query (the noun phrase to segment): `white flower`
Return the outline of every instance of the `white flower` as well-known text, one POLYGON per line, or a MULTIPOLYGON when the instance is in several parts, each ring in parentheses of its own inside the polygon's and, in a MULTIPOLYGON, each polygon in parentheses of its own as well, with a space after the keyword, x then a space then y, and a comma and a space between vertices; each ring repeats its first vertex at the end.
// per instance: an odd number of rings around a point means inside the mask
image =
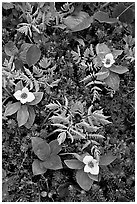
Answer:
POLYGON ((87 154, 83 159, 83 163, 86 164, 84 168, 84 172, 89 173, 91 173, 93 175, 98 175, 99 173, 99 162, 91 156, 87 156, 87 154))
POLYGON ((14 97, 18 100, 23 104, 27 103, 25 102, 30 102, 34 100, 35 98, 34 94, 31 92, 29 92, 28 88, 25 87, 21 90, 19 90, 14 93, 14 97))
POLYGON ((113 56, 112 53, 108 53, 110 54, 106 54, 104 59, 102 61, 105 67, 108 68, 112 66, 112 65, 115 61, 113 56))

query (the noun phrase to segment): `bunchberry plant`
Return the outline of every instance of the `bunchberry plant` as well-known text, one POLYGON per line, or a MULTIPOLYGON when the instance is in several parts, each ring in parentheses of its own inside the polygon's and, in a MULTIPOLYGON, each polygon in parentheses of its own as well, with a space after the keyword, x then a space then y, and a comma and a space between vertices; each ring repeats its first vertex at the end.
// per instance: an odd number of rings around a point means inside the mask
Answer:
POLYGON ((36 105, 42 100, 43 94, 42 92, 29 92, 28 88, 24 87, 23 86, 22 81, 19 81, 16 86, 15 89, 15 93, 13 94, 15 98, 18 102, 13 103, 8 105, 5 110, 4 116, 10 116, 15 113, 17 112, 17 117, 18 125, 19 127, 23 125, 24 125, 28 128, 29 128, 33 125, 35 118, 35 111, 33 107, 35 105, 36 105))

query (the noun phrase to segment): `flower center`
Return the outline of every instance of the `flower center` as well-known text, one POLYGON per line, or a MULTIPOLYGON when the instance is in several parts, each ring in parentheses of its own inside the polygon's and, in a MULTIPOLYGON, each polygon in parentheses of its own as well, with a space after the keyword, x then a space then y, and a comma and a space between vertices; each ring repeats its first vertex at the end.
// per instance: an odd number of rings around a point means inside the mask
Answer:
POLYGON ((92 161, 91 160, 88 164, 89 167, 92 168, 94 167, 94 165, 92 161))
POLYGON ((107 58, 106 60, 106 64, 110 64, 111 60, 107 58))
POLYGON ((25 99, 29 96, 25 93, 22 93, 21 96, 22 99, 25 99))

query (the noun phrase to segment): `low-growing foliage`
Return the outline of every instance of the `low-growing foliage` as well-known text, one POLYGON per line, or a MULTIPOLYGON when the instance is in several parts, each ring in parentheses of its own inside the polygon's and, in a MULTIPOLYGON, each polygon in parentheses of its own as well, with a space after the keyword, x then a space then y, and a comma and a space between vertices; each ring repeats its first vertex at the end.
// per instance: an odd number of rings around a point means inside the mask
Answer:
POLYGON ((3 201, 10 202, 52 202, 60 201, 73 202, 93 201, 97 202, 116 201, 134 201, 134 94, 135 39, 134 31, 135 27, 135 4, 128 2, 123 3, 113 2, 30 2, 2 2, 2 87, 3 149, 3 201))

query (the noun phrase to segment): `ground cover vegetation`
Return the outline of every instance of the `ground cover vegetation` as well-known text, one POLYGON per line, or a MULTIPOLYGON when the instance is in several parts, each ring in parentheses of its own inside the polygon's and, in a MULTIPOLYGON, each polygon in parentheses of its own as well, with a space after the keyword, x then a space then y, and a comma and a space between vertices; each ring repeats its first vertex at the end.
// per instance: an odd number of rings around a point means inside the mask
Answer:
POLYGON ((3 202, 128 202, 135 201, 135 133, 134 129, 135 123, 134 115, 135 111, 134 99, 135 83, 135 3, 129 2, 122 3, 116 2, 68 2, 16 2, 6 3, 2 2, 2 134, 2 164, 3 202))

